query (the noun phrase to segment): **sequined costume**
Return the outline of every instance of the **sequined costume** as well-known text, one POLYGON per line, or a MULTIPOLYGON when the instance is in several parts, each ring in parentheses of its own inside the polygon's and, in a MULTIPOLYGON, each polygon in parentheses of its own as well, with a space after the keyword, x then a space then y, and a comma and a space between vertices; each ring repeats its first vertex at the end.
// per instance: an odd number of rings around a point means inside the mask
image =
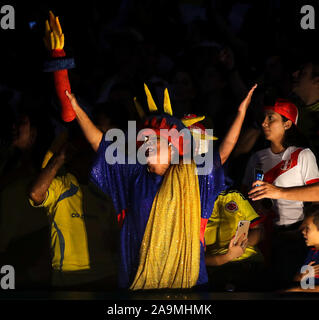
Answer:
MULTIPOLYGON (((105 141, 104 135, 97 153, 97 157, 93 165, 91 172, 91 180, 104 192, 112 197, 115 208, 118 215, 118 220, 121 227, 120 238, 120 254, 121 258, 119 274, 119 286, 122 288, 128 288, 132 284, 139 265, 139 261, 140 249, 146 227, 148 222, 154 199, 161 186, 165 176, 161 176, 154 173, 148 172, 147 165, 135 164, 129 164, 128 158, 125 164, 108 164, 105 159, 105 154, 107 147, 113 142, 105 141)), ((200 198, 200 258, 198 279, 195 285, 202 285, 208 282, 207 272, 205 264, 204 241, 204 234, 207 222, 213 210, 214 202, 220 192, 225 189, 224 180, 224 174, 221 164, 220 157, 218 152, 213 152, 213 165, 211 171, 206 175, 197 175, 200 198)), ((186 128, 181 121, 169 115, 163 114, 159 118, 165 118, 167 123, 173 123, 179 128, 186 128)))
MULTIPOLYGON (((178 283, 174 278, 181 278, 181 288, 188 288, 208 282, 204 256, 204 234, 207 222, 213 210, 214 202, 218 195, 224 188, 224 178, 219 152, 212 153, 212 159, 213 165, 207 175, 195 175, 195 165, 194 160, 189 168, 186 164, 171 165, 164 176, 157 175, 148 171, 146 165, 141 165, 136 161, 132 164, 107 163, 105 157, 106 150, 111 143, 103 137, 98 150, 96 159, 91 171, 91 179, 102 191, 111 196, 118 215, 118 221, 121 227, 120 240, 120 254, 119 287, 124 288, 130 288, 134 290, 154 288, 179 288, 178 283), (158 246, 156 237, 149 235, 163 229, 162 224, 166 224, 170 230, 165 236, 160 238, 169 243, 169 249, 159 241, 158 246), (148 263, 149 256, 157 258, 165 255, 166 261, 154 261, 156 268, 152 270, 153 263, 148 263), (158 265, 164 266, 165 274, 158 282, 158 265), (147 255, 160 246, 159 255, 147 255), (172 201, 164 201, 166 193, 170 195, 172 201), (191 273, 191 281, 183 279, 191 273), (172 220, 168 219, 166 212, 170 213, 172 220), (176 203, 176 211, 170 203, 176 203), (146 269, 152 272, 143 272, 144 264, 146 269), (160 201, 167 204, 157 206, 160 201), (151 244, 145 249, 145 243, 151 244), (182 246, 175 242, 183 242, 182 246), (186 253, 180 253, 185 248, 186 253), (183 232, 182 239, 178 238, 183 232)), ((46 23, 46 32, 45 43, 54 59, 48 63, 44 70, 54 72, 55 86, 62 108, 62 117, 64 121, 71 121, 76 117, 64 93, 66 89, 71 92, 66 69, 73 66, 64 57, 64 36, 58 19, 50 11, 50 19, 46 23)), ((205 118, 187 119, 183 122, 173 117, 167 89, 164 90, 164 114, 157 117, 153 116, 146 121, 144 128, 156 129, 156 135, 162 135, 159 130, 164 128, 181 130, 187 127, 192 131, 191 125, 205 118)), ((158 111, 155 103, 146 85, 145 87, 149 109, 152 113, 158 111)), ((180 157, 184 151, 181 147, 180 141, 164 136, 178 150, 180 157)), ((141 112, 141 107, 136 109, 141 112)))

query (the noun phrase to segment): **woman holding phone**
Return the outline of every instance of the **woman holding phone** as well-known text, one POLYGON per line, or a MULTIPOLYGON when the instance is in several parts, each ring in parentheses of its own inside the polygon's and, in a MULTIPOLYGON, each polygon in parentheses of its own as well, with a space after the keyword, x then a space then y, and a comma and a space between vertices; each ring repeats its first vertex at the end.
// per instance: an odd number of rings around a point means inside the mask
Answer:
MULTIPOLYGON (((270 143, 270 147, 257 152, 250 157, 246 170, 243 183, 248 189, 256 179, 256 172, 261 170, 264 174, 264 181, 279 187, 290 187, 308 185, 319 181, 319 173, 315 157, 311 150, 305 147, 306 143, 297 129, 298 113, 297 107, 289 101, 284 99, 277 99, 274 105, 264 107, 265 116, 262 126, 265 137, 270 143)), ((274 285, 277 287, 287 286, 293 277, 293 273, 302 262, 305 247, 299 229, 303 219, 303 202, 279 199, 273 201, 273 205, 272 209, 275 214, 272 242, 272 257, 271 261, 273 273, 274 285)))

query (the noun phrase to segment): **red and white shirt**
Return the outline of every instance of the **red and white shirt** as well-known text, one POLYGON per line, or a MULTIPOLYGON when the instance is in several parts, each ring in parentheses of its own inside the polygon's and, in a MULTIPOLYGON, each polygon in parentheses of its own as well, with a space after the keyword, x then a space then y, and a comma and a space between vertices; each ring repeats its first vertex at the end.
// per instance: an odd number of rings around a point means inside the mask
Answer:
MULTIPOLYGON (((243 184, 249 186, 255 181, 255 169, 258 168, 263 170, 264 174, 264 181, 268 182, 280 187, 287 187, 300 186, 317 182, 319 182, 319 172, 315 157, 311 150, 307 148, 306 149, 295 147, 289 147, 283 152, 275 155, 270 148, 264 149, 252 155, 246 168, 243 184)), ((303 203, 304 202, 278 199, 280 200, 273 200, 275 210, 276 210, 278 218, 277 225, 289 225, 297 222, 303 219, 303 203)))

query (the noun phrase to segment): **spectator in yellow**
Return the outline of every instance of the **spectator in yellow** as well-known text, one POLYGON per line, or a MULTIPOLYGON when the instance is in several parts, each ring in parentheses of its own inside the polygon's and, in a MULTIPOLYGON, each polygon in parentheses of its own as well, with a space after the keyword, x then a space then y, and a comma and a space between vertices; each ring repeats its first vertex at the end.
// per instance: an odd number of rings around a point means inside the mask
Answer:
POLYGON ((257 289, 256 285, 261 285, 258 277, 263 268, 263 259, 262 255, 256 246, 260 240, 262 232, 261 223, 261 219, 243 195, 237 191, 231 190, 227 190, 220 193, 215 203, 213 212, 208 222, 205 233, 206 253, 206 263, 208 271, 210 287, 214 290, 250 290, 257 289), (242 220, 250 220, 250 229, 247 237, 242 237, 234 244, 234 239, 238 224, 242 220))
POLYGON ((90 148, 83 136, 76 136, 68 147, 64 146, 52 156, 31 187, 30 194, 30 202, 33 206, 45 208, 51 224, 51 235, 52 267, 53 271, 52 286, 67 289, 102 290, 115 289, 117 281, 117 260, 116 256, 117 248, 117 229, 112 202, 107 200, 106 196, 98 194, 96 190, 88 184, 88 172, 94 152, 90 148))

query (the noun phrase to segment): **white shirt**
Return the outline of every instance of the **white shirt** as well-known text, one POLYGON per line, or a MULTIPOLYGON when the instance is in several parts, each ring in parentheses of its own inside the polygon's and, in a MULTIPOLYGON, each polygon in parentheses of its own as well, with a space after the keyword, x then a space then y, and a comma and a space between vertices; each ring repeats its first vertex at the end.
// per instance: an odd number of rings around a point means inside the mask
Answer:
MULTIPOLYGON (((255 168, 263 169, 264 174, 264 180, 277 186, 282 187, 302 186, 308 184, 319 182, 319 172, 315 157, 310 149, 306 149, 294 147, 289 147, 283 152, 275 155, 270 148, 264 149, 252 155, 246 168, 243 184, 249 186, 255 181, 255 168)), ((297 222, 303 219, 303 202, 279 199, 280 200, 273 200, 274 208, 277 213, 278 218, 277 225, 289 225, 297 222)))

